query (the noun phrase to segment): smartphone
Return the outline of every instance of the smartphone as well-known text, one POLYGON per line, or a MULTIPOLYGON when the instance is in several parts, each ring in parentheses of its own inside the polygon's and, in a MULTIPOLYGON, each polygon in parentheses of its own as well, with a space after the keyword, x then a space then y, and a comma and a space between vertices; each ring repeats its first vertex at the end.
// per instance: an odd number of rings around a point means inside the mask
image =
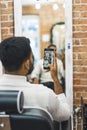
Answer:
POLYGON ((44 55, 43 68, 45 69, 49 69, 49 64, 50 64, 54 65, 54 49, 50 48, 45 48, 44 51, 44 55))

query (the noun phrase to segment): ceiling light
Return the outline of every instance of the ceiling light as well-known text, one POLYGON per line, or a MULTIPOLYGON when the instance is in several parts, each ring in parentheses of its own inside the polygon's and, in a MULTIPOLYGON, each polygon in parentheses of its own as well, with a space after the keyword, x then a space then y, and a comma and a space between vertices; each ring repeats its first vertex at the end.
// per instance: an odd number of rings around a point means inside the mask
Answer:
POLYGON ((36 5, 35 3, 35 8, 37 9, 41 9, 39 8, 41 7, 39 3, 37 3, 36 5))
POLYGON ((57 10, 58 9, 58 5, 56 4, 57 3, 53 4, 53 10, 57 10))
POLYGON ((65 8, 65 2, 63 5, 63 8, 65 8))

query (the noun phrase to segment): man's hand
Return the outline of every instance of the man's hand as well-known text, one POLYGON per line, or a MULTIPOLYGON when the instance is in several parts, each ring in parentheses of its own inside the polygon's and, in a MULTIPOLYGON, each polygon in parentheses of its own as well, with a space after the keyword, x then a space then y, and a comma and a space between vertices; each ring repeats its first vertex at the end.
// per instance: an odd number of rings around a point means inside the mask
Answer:
POLYGON ((51 75, 53 80, 55 80, 56 77, 57 79, 58 74, 57 61, 56 57, 55 56, 54 54, 54 65, 49 64, 50 70, 51 75))
POLYGON ((58 68, 56 56, 54 56, 54 65, 53 66, 50 64, 49 63, 50 71, 51 75, 53 80, 54 80, 54 90, 56 94, 58 94, 63 93, 62 86, 60 84, 58 77, 58 70, 57 66, 58 68))

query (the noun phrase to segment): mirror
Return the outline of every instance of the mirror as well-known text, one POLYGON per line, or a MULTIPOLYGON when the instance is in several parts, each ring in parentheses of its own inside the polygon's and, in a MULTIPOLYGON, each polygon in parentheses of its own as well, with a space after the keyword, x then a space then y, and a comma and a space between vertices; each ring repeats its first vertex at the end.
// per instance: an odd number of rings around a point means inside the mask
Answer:
POLYGON ((65 22, 57 22, 59 23, 54 23, 56 24, 52 25, 51 29, 50 40, 51 43, 56 45, 57 47, 57 52, 61 51, 59 50, 64 50, 65 48, 65 33, 66 29, 65 26, 65 22))
MULTIPOLYGON (((73 130, 73 79, 72 61, 73 57, 72 59, 72 0, 68 0, 68 3, 67 0, 56 0, 54 1, 64 2, 65 6, 64 12, 63 13, 59 13, 58 10, 53 11, 59 14, 53 15, 56 13, 51 12, 51 14, 50 15, 50 11, 46 11, 46 15, 48 12, 49 16, 48 14, 49 17, 45 19, 46 22, 42 23, 44 21, 41 13, 41 18, 39 17, 41 12, 40 10, 42 7, 39 9, 35 10, 34 7, 30 7, 32 6, 27 4, 27 9, 24 10, 26 11, 23 11, 25 7, 24 5, 22 8, 22 1, 20 0, 14 0, 14 16, 15 32, 15 36, 21 36, 26 34, 24 33, 23 35, 24 28, 22 28, 23 26, 22 20, 25 19, 27 20, 27 17, 32 17, 30 18, 34 20, 35 16, 37 20, 35 24, 39 23, 38 30, 38 36, 37 37, 40 36, 38 40, 39 49, 40 54, 38 59, 42 57, 43 55, 43 50, 49 43, 50 42, 51 28, 54 24, 61 22, 64 22, 65 24, 65 42, 65 74, 65 78, 66 94, 68 101, 70 105, 71 113, 71 123, 72 128, 69 129, 72 130, 73 130), (49 22, 53 22, 51 21, 56 20, 53 23, 49 24, 49 22), (50 21, 50 16, 52 16, 52 18, 50 21), (49 30, 46 30, 46 28, 49 28, 49 30), (28 12, 31 11, 30 13, 28 12), (63 16, 64 14, 64 17, 62 17, 63 16), (34 10, 34 14, 33 12, 34 10), (62 18, 61 20, 61 16, 62 18), (42 25, 42 29, 41 27, 42 25), (32 12, 31 10, 32 9, 32 12)), ((30 28, 29 26, 29 28, 33 34, 34 37, 34 35, 35 29, 37 30, 35 27, 30 28)), ((45 5, 48 10, 48 3, 45 4, 45 5)), ((62 10, 60 9, 64 7, 60 4, 57 5, 62 6, 62 7, 58 9, 62 10)), ((33 0, 30 2, 34 1, 35 4, 35 0, 33 0)), ((43 10, 46 10, 44 7, 43 8, 43 10)), ((35 46, 37 45, 36 43, 35 46)), ((36 39, 36 35, 35 37, 36 39)))
POLYGON ((53 24, 51 28, 50 37, 50 43, 54 44, 55 46, 56 44, 57 50, 57 55, 58 59, 60 59, 62 61, 63 65, 64 73, 65 71, 65 37, 66 27, 65 29, 66 25, 65 27, 65 22, 58 22, 54 24, 53 24))

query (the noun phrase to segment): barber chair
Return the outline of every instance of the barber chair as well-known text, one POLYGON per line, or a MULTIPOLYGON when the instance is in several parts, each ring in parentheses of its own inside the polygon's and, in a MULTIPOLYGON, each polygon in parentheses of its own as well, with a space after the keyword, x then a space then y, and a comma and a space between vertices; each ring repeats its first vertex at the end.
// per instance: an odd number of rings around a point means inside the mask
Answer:
POLYGON ((87 103, 84 103, 83 97, 81 97, 81 114, 82 118, 81 123, 82 130, 87 130, 87 103))
POLYGON ((53 121, 51 117, 48 112, 44 111, 43 109, 37 108, 23 108, 23 101, 24 103, 23 93, 20 91, 16 91, 0 90, 0 130, 54 130, 53 121))

